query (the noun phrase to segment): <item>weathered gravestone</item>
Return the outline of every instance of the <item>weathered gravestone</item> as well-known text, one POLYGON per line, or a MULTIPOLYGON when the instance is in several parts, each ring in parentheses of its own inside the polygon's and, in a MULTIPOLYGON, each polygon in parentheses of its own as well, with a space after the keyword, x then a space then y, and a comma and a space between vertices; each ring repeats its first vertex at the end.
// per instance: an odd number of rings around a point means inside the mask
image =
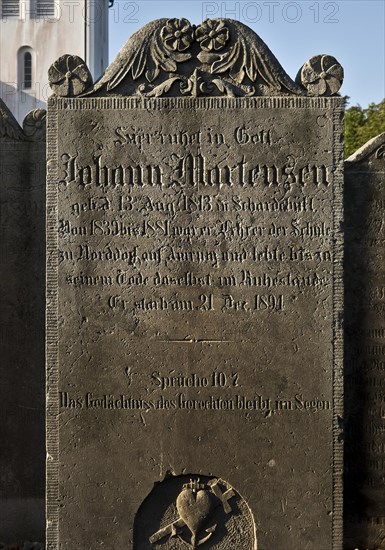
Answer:
POLYGON ((8 543, 29 539, 44 540, 44 522, 45 430, 44 426, 45 404, 44 379, 44 327, 45 215, 45 110, 35 110, 26 116, 23 131, 0 99, 0 269, 1 291, 0 316, 0 541, 8 543))
POLYGON ((385 262, 384 245, 385 223, 384 215, 385 197, 385 133, 370 141, 349 158, 345 164, 345 311, 345 339, 346 447, 345 499, 346 521, 346 549, 379 549, 385 547, 385 343, 385 262))
POLYGON ((344 75, 340 64, 328 55, 316 56, 304 65, 295 84, 287 75, 262 40, 240 22, 213 19, 193 28, 186 20, 153 21, 132 37, 95 87, 82 60, 64 55, 49 69, 54 96, 49 100, 48 144, 47 353, 47 549, 175 549, 200 546, 212 549, 321 550, 342 548, 342 446, 339 433, 342 410, 342 192, 343 100, 336 96, 344 75))

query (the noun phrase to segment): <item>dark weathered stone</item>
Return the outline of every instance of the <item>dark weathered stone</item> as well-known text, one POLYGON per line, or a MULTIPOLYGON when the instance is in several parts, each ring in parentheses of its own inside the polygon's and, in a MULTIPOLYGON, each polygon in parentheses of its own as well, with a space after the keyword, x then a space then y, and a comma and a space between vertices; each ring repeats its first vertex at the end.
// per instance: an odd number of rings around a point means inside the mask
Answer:
POLYGON ((385 133, 368 142, 345 162, 345 287, 346 291, 345 306, 345 385, 346 403, 345 512, 346 550, 366 548, 374 549, 383 548, 385 544, 385 393, 385 289, 384 285, 385 257, 384 247, 385 225, 384 215, 385 197, 385 133))
POLYGON ((37 111, 28 116, 29 135, 25 134, 4 104, 0 100, 0 269, 1 291, 0 318, 0 436, 1 445, 0 460, 0 539, 6 543, 29 539, 44 540, 44 485, 45 467, 44 419, 45 409, 44 374, 44 321, 45 193, 45 143, 32 140, 39 135, 33 132, 32 119, 44 121, 44 112, 37 111))
POLYGON ((342 117, 342 98, 310 98, 289 79, 262 41, 241 24, 223 20, 205 25, 213 31, 209 41, 204 30, 192 29, 187 21, 162 21, 151 25, 129 44, 87 98, 50 98, 48 134, 47 335, 47 437, 48 467, 47 548, 61 550, 174 549, 199 546, 212 549, 282 549, 342 550, 342 445, 340 436, 342 409, 342 117), (203 85, 214 74, 198 72, 193 60, 183 60, 183 73, 173 72, 187 87, 165 85, 164 74, 155 75, 151 89, 136 87, 152 57, 161 65, 154 46, 140 51, 139 36, 145 46, 158 36, 172 57, 205 48, 218 51, 223 42, 235 49, 242 35, 246 49, 266 64, 256 64, 254 77, 261 96, 285 93, 287 97, 196 97, 200 95, 226 95, 252 83, 242 77, 246 61, 220 86, 214 88, 203 85), (180 96, 182 88, 190 97, 158 97, 160 88, 180 96), (150 97, 113 97, 134 89, 150 97), (275 81, 263 89, 260 70, 275 81), (141 52, 132 58, 132 44, 141 52))

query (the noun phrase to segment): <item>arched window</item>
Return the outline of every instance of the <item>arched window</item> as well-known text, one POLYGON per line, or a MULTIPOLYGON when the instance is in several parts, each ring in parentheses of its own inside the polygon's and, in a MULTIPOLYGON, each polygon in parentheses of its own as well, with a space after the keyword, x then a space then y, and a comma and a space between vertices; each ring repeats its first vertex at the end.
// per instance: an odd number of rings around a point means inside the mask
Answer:
POLYGON ((33 87, 34 81, 34 71, 35 69, 34 64, 35 58, 33 49, 27 46, 24 46, 19 49, 18 54, 18 79, 19 89, 24 90, 29 90, 33 87))
POLYGON ((26 51, 25 53, 24 51, 23 66, 23 81, 22 85, 23 89, 30 89, 32 86, 32 56, 30 51, 26 51))
POLYGON ((1 14, 2 18, 13 17, 19 17, 20 13, 20 1, 18 0, 1 0, 1 14))
POLYGON ((55 17, 55 0, 35 0, 36 4, 36 17, 39 18, 50 18, 55 17))

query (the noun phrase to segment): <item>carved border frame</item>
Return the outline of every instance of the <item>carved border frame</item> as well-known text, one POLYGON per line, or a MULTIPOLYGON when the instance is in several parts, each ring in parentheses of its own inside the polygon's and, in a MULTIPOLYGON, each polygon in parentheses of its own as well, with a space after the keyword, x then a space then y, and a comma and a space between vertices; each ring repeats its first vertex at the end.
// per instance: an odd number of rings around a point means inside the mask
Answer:
POLYGON ((55 550, 59 548, 59 519, 58 508, 59 486, 59 423, 58 419, 59 411, 58 393, 59 371, 58 344, 58 197, 57 183, 58 175, 58 111, 51 98, 48 104, 47 135, 46 216, 46 550, 55 550))
POLYGON ((58 312, 58 192, 57 188, 58 172, 58 112, 65 110, 128 109, 142 108, 148 109, 180 107, 212 108, 241 107, 245 109, 276 108, 298 109, 315 108, 331 110, 333 118, 333 161, 334 165, 333 190, 333 287, 332 291, 333 307, 332 323, 333 327, 333 417, 332 423, 333 441, 333 505, 332 528, 332 550, 343 550, 343 447, 342 438, 343 400, 343 239, 342 227, 343 217, 343 134, 344 99, 337 97, 271 97, 225 98, 221 97, 193 98, 175 97, 165 98, 115 97, 81 98, 59 98, 52 96, 48 102, 47 145, 47 210, 46 227, 47 231, 46 244, 46 381, 46 476, 46 550, 59 550, 59 403, 58 312))
POLYGON ((333 320, 333 500, 332 539, 333 543, 332 550, 338 550, 343 548, 343 479, 344 467, 343 440, 344 390, 344 337, 343 326, 344 304, 344 275, 343 266, 344 250, 343 225, 344 149, 344 100, 340 99, 335 105, 333 113, 333 163, 335 168, 333 182, 333 320))

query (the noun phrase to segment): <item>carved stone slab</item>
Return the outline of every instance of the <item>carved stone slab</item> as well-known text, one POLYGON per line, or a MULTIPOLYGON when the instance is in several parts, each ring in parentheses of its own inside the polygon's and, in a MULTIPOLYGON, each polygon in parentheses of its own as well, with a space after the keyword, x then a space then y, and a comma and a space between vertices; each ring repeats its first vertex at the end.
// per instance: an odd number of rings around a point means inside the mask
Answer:
POLYGON ((340 325, 342 306, 342 100, 338 98, 110 98, 51 98, 49 105, 47 320, 48 434, 48 549, 82 550, 98 548, 173 549, 199 546, 218 549, 240 547, 227 533, 244 532, 249 549, 342 549, 342 453, 340 435, 342 408, 342 338, 340 325))
POLYGON ((0 540, 5 543, 14 543, 18 540, 44 540, 44 528, 45 424, 44 359, 44 334, 45 198, 45 143, 40 140, 45 133, 44 120, 46 111, 38 110, 28 114, 24 122, 25 133, 0 99, 0 269, 1 289, 0 312, 0 506, 0 540))
POLYGON ((346 502, 346 549, 383 548, 385 544, 385 493, 384 489, 385 469, 385 372, 385 256, 384 249, 385 227, 384 211, 385 203, 385 134, 381 134, 366 144, 345 162, 345 200, 346 222, 345 282, 346 294, 345 308, 346 406, 346 465, 345 480, 346 502))
POLYGON ((94 85, 84 62, 76 56, 64 55, 49 70, 55 96, 50 100, 48 137, 47 360, 47 537, 48 549, 176 549, 200 547, 210 549, 342 549, 342 333, 342 99, 327 97, 337 93, 343 79, 343 69, 331 55, 314 56, 302 67, 294 83, 261 39, 241 23, 229 20, 209 20, 196 27, 183 18, 152 22, 132 37, 100 80, 94 85))

